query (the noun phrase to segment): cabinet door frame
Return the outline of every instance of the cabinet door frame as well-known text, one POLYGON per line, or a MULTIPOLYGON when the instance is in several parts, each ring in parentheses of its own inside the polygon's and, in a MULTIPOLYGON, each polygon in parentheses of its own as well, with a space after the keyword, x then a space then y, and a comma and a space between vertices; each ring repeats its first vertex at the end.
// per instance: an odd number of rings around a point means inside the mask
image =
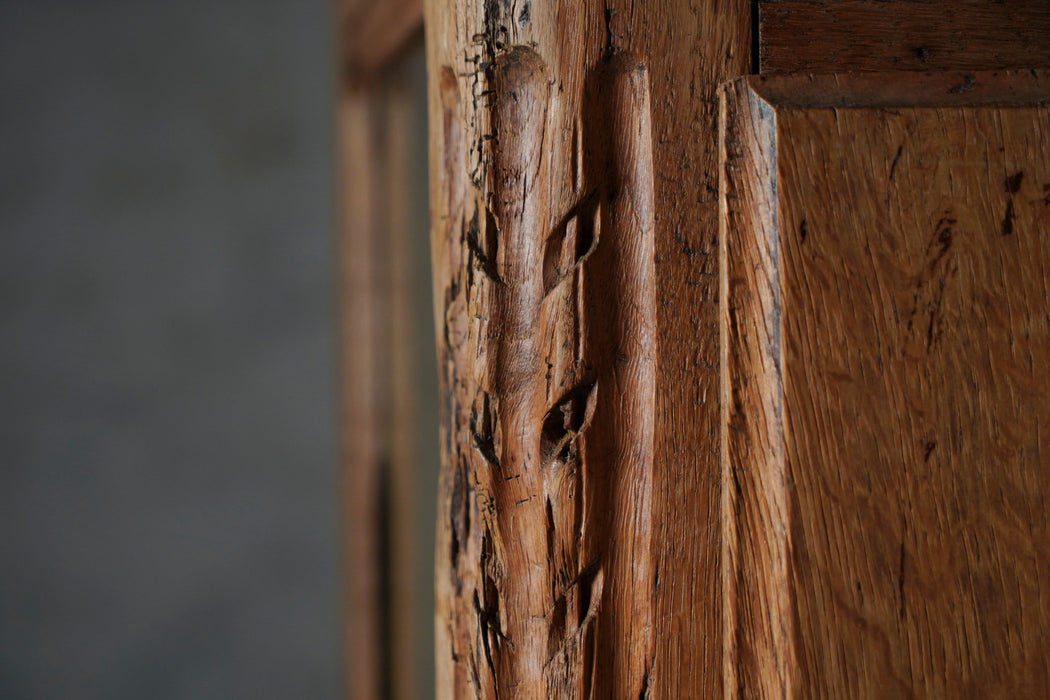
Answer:
MULTIPOLYGON (((411 697, 404 628, 390 622, 402 605, 382 590, 406 570, 384 559, 377 543, 397 532, 381 522, 381 505, 407 483, 386 465, 376 435, 396 433, 396 393, 375 374, 378 346, 358 347, 360 336, 389 337, 388 319, 376 310, 397 291, 378 270, 391 262, 376 253, 376 220, 395 210, 396 181, 369 181, 398 158, 368 130, 398 95, 383 73, 425 28, 429 93, 432 245, 442 420, 435 624, 439 697, 546 696, 716 697, 733 695, 735 653, 727 576, 733 507, 723 487, 725 341, 718 330, 726 292, 720 283, 718 85, 753 72, 831 70, 821 43, 834 46, 852 71, 976 69, 1050 66, 1050 42, 1033 28, 1050 27, 1050 11, 1042 0, 1019 0, 1009 16, 993 0, 964 0, 943 26, 908 20, 940 12, 939 0, 848 0, 576 0, 346 0, 340 10, 343 193, 347 206, 341 235, 344 435, 350 596, 346 628, 349 683, 362 696, 411 697), (504 467, 517 459, 545 474, 532 484, 503 488, 493 474, 516 480, 525 473, 504 467), (531 437, 512 450, 499 420, 518 423, 531 437), (860 50, 840 30, 852 22, 871 30, 860 50), (547 366, 545 382, 531 383, 520 362, 547 366), (971 46, 953 44, 960 30, 981 29, 971 46), (520 585, 533 568, 543 569, 543 583, 520 585), (614 330, 595 333, 595 318, 614 330), (634 316, 619 312, 639 299, 634 316), (514 335, 515 327, 543 330, 514 335)), ((832 99, 834 78, 797 79, 780 100, 832 99)), ((883 76, 852 78, 875 98, 894 92, 883 76)), ((970 94, 980 82, 965 74, 953 95, 970 94)))
POLYGON ((338 62, 335 112, 337 187, 340 207, 336 240, 338 309, 344 586, 343 651, 346 693, 355 698, 418 698, 421 681, 418 632, 414 620, 421 590, 431 586, 415 562, 418 503, 434 496, 420 491, 414 471, 416 450, 429 448, 427 436, 415 435, 413 381, 433 381, 418 375, 412 340, 409 209, 407 180, 420 155, 410 151, 411 136, 421 130, 425 114, 419 113, 403 65, 410 50, 422 50, 422 3, 418 0, 344 0, 335 11, 338 62))

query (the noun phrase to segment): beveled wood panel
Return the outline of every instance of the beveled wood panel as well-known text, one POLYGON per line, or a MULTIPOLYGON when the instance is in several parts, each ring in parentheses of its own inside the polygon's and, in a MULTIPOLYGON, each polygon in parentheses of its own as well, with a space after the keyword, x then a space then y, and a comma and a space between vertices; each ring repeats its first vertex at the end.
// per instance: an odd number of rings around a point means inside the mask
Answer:
POLYGON ((912 70, 974 70, 1050 67, 1050 3, 1042 0, 813 0, 759 0, 759 73, 912 70))
POLYGON ((897 95, 874 106, 863 79, 841 78, 806 106, 807 76, 741 80, 723 90, 722 268, 723 412, 725 671, 729 693, 747 697, 1039 697, 1050 687, 1050 289, 1050 91, 1038 96, 1045 74, 972 75, 986 92, 970 107, 947 86, 966 83, 964 75, 897 81, 897 95))

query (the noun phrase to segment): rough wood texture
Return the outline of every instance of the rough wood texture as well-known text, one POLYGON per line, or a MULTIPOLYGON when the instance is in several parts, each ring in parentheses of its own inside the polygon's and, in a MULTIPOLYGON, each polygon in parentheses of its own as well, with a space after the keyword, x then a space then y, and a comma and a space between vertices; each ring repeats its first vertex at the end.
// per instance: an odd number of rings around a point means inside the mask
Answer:
POLYGON ((882 76, 898 93, 873 100, 862 79, 829 79, 816 91, 806 77, 736 80, 723 91, 723 314, 723 480, 727 484, 724 563, 727 695, 754 697, 1038 697, 1050 686, 1050 532, 1048 528, 1050 384, 1050 246, 1050 96, 1043 73, 929 79, 882 76), (983 85, 972 107, 950 85, 983 85))
POLYGON ((595 625, 599 675, 593 681, 593 697, 614 697, 628 692, 644 697, 652 664, 654 567, 652 540, 652 501, 657 358, 654 241, 654 195, 649 80, 645 65, 637 58, 623 53, 612 55, 596 74, 589 107, 594 111, 588 123, 602 126, 587 135, 591 145, 585 150, 592 180, 601 183, 598 226, 590 258, 585 265, 583 283, 585 335, 584 362, 594 370, 599 382, 595 415, 583 442, 583 462, 592 483, 585 494, 594 507, 587 524, 586 562, 599 562, 607 589, 595 625))
POLYGON ((430 85, 433 248, 443 416, 443 463, 437 566, 438 696, 443 697, 711 697, 721 693, 720 496, 718 485, 716 84, 748 70, 750 7, 746 0, 535 3, 524 0, 431 0, 425 7, 430 85))
POLYGON ((1041 0, 816 0, 758 0, 760 73, 907 70, 976 70, 1050 67, 1050 3, 1041 0))

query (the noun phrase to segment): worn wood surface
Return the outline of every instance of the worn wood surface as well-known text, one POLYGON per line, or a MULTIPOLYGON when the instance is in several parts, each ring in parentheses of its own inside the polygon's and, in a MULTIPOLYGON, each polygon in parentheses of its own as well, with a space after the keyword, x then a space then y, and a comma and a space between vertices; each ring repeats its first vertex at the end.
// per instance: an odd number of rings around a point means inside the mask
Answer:
POLYGON ((1050 4, 1044 0, 824 0, 759 0, 759 69, 760 73, 911 70, 969 70, 1050 68, 1050 4))
POLYGON ((1050 246, 1050 95, 1042 73, 969 76, 985 91, 972 107, 948 86, 968 83, 966 75, 895 83, 896 76, 882 76, 898 93, 872 105, 864 80, 830 79, 806 106, 807 77, 738 80, 723 91, 723 314, 723 449, 727 694, 751 697, 1039 697, 1050 687, 1050 535, 1047 499, 1050 494, 1050 397, 1050 246))
POLYGON ((438 697, 713 697, 721 693, 720 502, 718 460, 717 311, 717 83, 749 70, 750 2, 738 0, 533 3, 528 0, 431 0, 425 7, 430 86, 432 235, 442 404, 443 465, 437 551, 438 697))

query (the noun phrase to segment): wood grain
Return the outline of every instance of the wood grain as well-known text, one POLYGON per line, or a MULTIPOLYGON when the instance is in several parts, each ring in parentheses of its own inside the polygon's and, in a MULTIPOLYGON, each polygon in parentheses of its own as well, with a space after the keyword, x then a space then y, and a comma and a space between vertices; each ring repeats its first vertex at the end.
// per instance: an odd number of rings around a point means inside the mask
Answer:
POLYGON ((759 0, 759 69, 760 73, 915 70, 970 70, 1050 68, 1050 4, 1042 0, 917 0, 759 0))
POLYGON ((780 105, 777 96, 806 90, 807 77, 738 80, 723 89, 723 290, 728 300, 721 317, 726 359, 722 378, 726 496, 726 694, 750 697, 1038 697, 1050 686, 1050 532, 1048 528, 1050 384, 1050 251, 1045 242, 1050 226, 1050 93, 1029 104, 1013 103, 1012 94, 1036 94, 1046 75, 976 75, 989 97, 969 107, 947 92, 948 105, 935 104, 945 84, 938 78, 899 86, 894 106, 867 106, 865 82, 840 77, 836 96, 825 93, 812 105, 780 105))
POLYGON ((654 195, 649 78, 644 62, 628 53, 613 54, 596 73, 589 101, 592 124, 603 126, 588 133, 590 180, 598 185, 599 227, 596 246, 583 267, 584 324, 585 328, 584 363, 595 371, 597 397, 592 424, 583 441, 583 463, 593 485, 586 490, 591 504, 586 530, 586 562, 600 561, 608 587, 595 625, 599 673, 593 683, 593 697, 644 696, 652 663, 654 569, 652 519, 657 333, 654 245, 654 195))
POLYGON ((547 496, 544 485, 547 462, 540 443, 548 404, 543 347, 553 324, 549 305, 544 305, 543 263, 549 196, 549 160, 543 152, 550 87, 545 64, 533 51, 523 48, 498 55, 491 70, 493 154, 492 217, 485 225, 486 244, 479 266, 487 275, 482 305, 488 312, 482 322, 488 362, 478 368, 491 374, 482 380, 481 406, 474 414, 474 444, 485 460, 474 469, 479 490, 492 501, 483 514, 485 539, 481 563, 486 578, 480 614, 484 649, 498 694, 514 693, 524 697, 543 697, 547 685, 544 677, 550 633, 548 622, 556 594, 552 554, 548 549, 547 496))
POLYGON ((741 81, 724 91, 720 148, 724 165, 721 190, 720 282, 723 305, 720 325, 722 417, 722 502, 724 679, 725 697, 792 697, 796 668, 790 571, 790 545, 782 529, 791 523, 783 429, 784 410, 780 239, 778 229, 776 137, 774 109, 741 81))
POLYGON ((897 72, 842 74, 807 74, 795 76, 750 76, 747 84, 764 100, 779 107, 846 108, 949 107, 1045 104, 1050 93, 1050 71, 1003 71, 970 72, 954 71, 924 72, 897 72))
POLYGON ((524 0, 429 1, 425 8, 430 83, 432 206, 435 294, 443 404, 441 514, 438 532, 437 619, 439 697, 709 697, 721 693, 720 500, 718 464, 717 309, 717 82, 748 70, 750 7, 746 0, 535 3, 524 0))

